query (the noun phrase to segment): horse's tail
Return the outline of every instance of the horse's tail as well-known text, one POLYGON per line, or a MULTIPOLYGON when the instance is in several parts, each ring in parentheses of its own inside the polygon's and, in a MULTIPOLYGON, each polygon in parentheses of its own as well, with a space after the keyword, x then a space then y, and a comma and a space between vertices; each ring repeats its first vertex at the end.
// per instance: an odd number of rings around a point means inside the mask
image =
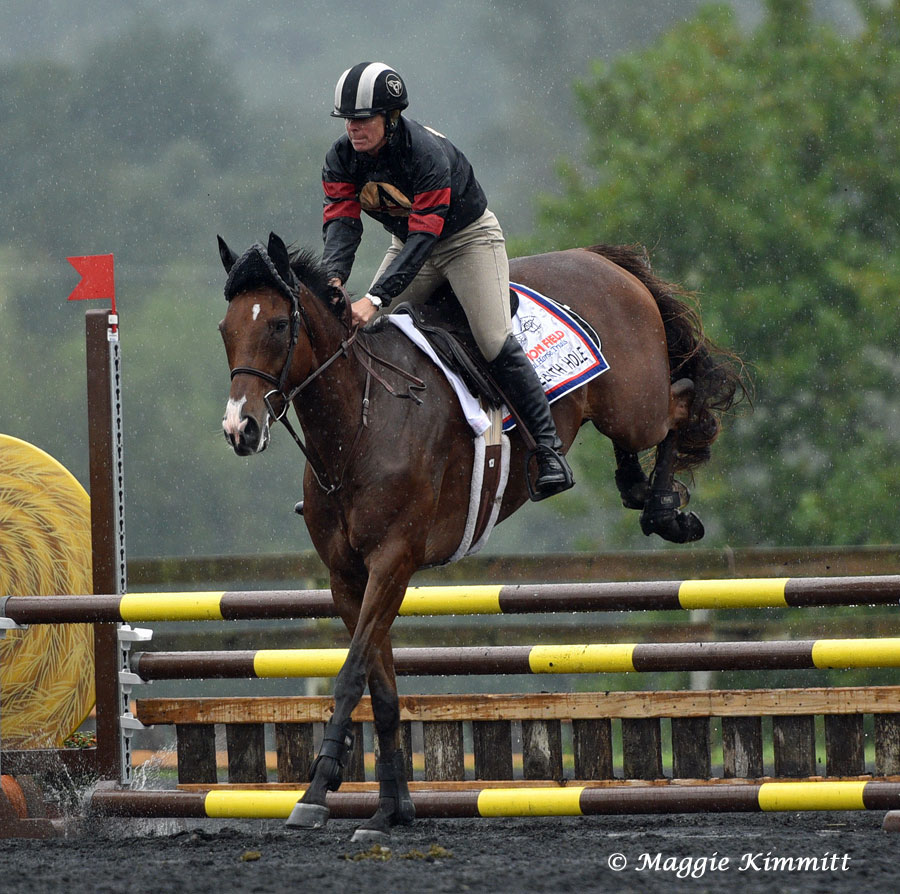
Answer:
POLYGON ((623 246, 595 245, 587 250, 600 254, 637 277, 653 295, 664 323, 672 382, 688 377, 695 384, 689 419, 679 427, 676 434, 677 449, 676 470, 689 470, 709 460, 711 446, 720 432, 722 415, 744 398, 750 399, 749 386, 745 382, 744 364, 737 355, 716 345, 705 335, 698 307, 692 295, 677 286, 662 280, 651 271, 648 255, 643 246, 623 246))

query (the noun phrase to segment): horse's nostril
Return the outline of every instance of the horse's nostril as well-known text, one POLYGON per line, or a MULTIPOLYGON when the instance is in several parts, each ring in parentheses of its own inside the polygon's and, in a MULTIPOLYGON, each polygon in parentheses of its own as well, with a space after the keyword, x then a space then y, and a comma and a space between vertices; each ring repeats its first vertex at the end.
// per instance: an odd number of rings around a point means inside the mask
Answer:
POLYGON ((260 428, 256 420, 251 417, 244 417, 243 421, 244 423, 242 434, 242 439, 249 445, 254 446, 258 444, 260 435, 260 428))

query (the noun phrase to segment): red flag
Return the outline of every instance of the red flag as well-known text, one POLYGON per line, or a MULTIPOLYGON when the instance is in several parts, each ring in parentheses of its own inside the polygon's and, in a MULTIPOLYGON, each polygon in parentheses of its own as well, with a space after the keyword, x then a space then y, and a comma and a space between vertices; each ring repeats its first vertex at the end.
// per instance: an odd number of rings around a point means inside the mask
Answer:
POLYGON ((105 255, 81 256, 66 258, 70 263, 83 278, 69 296, 68 300, 104 299, 111 300, 113 313, 115 312, 114 255, 105 255))

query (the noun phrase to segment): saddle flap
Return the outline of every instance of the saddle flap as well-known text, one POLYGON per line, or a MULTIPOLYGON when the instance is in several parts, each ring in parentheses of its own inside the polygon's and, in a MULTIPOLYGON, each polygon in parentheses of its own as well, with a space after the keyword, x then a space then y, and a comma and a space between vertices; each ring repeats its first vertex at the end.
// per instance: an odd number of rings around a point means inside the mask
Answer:
POLYGON ((458 374, 475 397, 482 397, 490 407, 501 407, 503 401, 487 369, 487 365, 479 351, 460 307, 455 300, 456 312, 450 302, 431 302, 418 306, 405 302, 393 309, 394 314, 403 313, 409 316, 418 330, 423 334, 444 364, 458 374))

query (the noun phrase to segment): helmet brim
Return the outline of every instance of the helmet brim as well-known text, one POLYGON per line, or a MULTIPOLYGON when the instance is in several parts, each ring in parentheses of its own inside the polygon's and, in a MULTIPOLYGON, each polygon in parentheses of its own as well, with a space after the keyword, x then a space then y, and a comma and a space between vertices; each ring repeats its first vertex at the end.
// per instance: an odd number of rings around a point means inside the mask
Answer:
POLYGON ((342 111, 336 108, 332 110, 330 114, 332 118, 355 119, 364 119, 373 117, 379 114, 387 115, 391 111, 402 111, 407 108, 408 102, 385 108, 370 109, 347 111, 342 111))
POLYGON ((385 114, 385 111, 380 109, 356 110, 352 112, 344 112, 336 109, 331 112, 331 117, 345 119, 365 119, 373 117, 379 114, 385 114))

